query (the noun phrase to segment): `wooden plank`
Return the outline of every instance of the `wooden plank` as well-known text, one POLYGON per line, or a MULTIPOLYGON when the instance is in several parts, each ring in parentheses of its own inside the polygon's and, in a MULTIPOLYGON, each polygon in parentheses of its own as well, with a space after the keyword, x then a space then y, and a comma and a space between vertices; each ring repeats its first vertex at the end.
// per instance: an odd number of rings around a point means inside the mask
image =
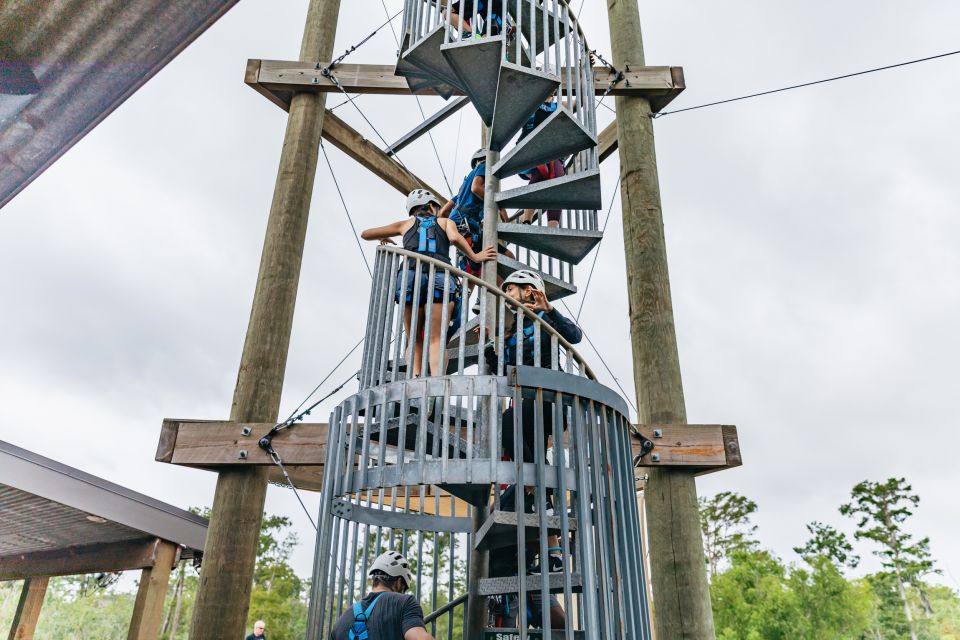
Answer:
MULTIPOLYGON (((696 470, 701 474, 742 465, 736 426, 729 425, 675 425, 639 425, 638 428, 643 435, 654 442, 655 448, 640 460, 639 466, 650 467, 684 467, 696 470)), ((639 438, 633 437, 634 456, 640 453, 639 438)))
POLYGON ((442 204, 447 203, 441 191, 431 187, 408 170, 397 161, 389 156, 376 145, 370 142, 331 111, 327 109, 322 133, 322 137, 393 187, 405 195, 416 188, 425 188, 438 196, 442 204))
POLYGON ((33 577, 25 579, 22 589, 21 594, 8 637, 9 640, 32 640, 33 638, 49 581, 47 576, 33 577))
MULTIPOLYGON (((328 63, 308 63, 292 61, 262 60, 248 60, 245 82, 259 92, 265 95, 277 104, 289 103, 289 96, 296 92, 341 92, 336 84, 321 73, 328 63), (256 77, 250 74, 257 69, 256 77)), ((682 68, 663 66, 652 67, 636 66, 624 70, 624 78, 616 84, 609 95, 620 96, 646 96, 658 111, 684 90, 682 68)), ((331 72, 346 92, 354 94, 401 95, 413 95, 404 77, 394 75, 394 65, 352 64, 340 64, 331 72)), ((596 95, 603 95, 616 76, 605 66, 593 67, 596 95)), ((459 91, 453 95, 464 95, 459 91)), ((565 74, 561 80, 566 82, 565 74)))
POLYGON ((618 148, 618 135, 617 122, 616 119, 601 131, 598 137, 598 143, 599 161, 602 162, 615 152, 618 148))
POLYGON ((156 560, 153 566, 142 570, 128 633, 128 640, 157 640, 160 635, 164 603, 172 567, 176 564, 179 547, 171 543, 159 541, 156 548, 156 560))
POLYGON ((16 580, 39 576, 56 576, 141 569, 153 566, 156 561, 157 546, 161 542, 155 538, 78 546, 50 551, 41 551, 0 557, 0 580, 16 580))
MULTIPOLYGON (((174 445, 171 452, 162 459, 158 454, 157 461, 180 465, 207 468, 235 465, 240 466, 274 466, 273 462, 268 454, 258 446, 259 439, 266 435, 275 425, 274 423, 238 423, 227 421, 206 421, 164 420, 162 439, 173 439, 174 445), (249 429, 249 434, 244 436, 243 429, 249 429)), ((299 423, 292 427, 278 432, 273 440, 273 447, 289 467, 323 465, 326 457, 327 425, 323 423, 299 423)))

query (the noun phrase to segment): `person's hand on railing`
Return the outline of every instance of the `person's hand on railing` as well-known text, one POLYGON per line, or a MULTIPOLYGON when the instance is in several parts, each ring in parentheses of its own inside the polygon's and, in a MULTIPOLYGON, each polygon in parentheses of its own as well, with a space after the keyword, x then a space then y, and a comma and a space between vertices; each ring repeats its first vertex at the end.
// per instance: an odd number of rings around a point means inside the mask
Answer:
POLYGON ((392 245, 396 245, 396 242, 389 238, 384 238, 386 239, 381 239, 379 243, 380 246, 392 245))

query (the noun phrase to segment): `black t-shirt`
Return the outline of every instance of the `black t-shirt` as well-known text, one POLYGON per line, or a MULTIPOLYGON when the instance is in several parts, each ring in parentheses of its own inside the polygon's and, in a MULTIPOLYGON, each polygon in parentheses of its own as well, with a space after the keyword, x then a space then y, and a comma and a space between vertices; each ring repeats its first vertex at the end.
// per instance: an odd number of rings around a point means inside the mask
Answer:
POLYGON ((247 636, 246 640, 266 640, 266 635, 264 634, 260 636, 256 636, 253 632, 251 634, 247 636))
MULTIPOLYGON (((414 596, 390 592, 368 593, 361 602, 363 609, 367 609, 375 597, 380 596, 366 624, 370 639, 380 640, 403 640, 405 633, 411 629, 425 626, 422 609, 414 596)), ((334 624, 329 640, 349 640, 349 632, 354 621, 353 608, 352 603, 334 624)))

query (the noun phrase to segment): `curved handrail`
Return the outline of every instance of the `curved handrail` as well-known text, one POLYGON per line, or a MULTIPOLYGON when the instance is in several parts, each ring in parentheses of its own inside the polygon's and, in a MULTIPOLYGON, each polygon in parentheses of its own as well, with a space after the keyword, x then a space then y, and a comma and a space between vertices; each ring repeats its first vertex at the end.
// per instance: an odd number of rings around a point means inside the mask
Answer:
MULTIPOLYGON (((394 367, 396 372, 402 344, 397 339, 407 331, 402 324, 402 317, 407 308, 407 301, 400 301, 400 311, 393 316, 394 290, 402 264, 416 263, 415 274, 431 276, 427 280, 428 292, 419 291, 422 277, 413 276, 411 297, 425 298, 428 309, 434 304, 434 287, 437 273, 444 272, 482 289, 493 298, 497 315, 495 326, 487 327, 483 313, 468 320, 467 304, 461 306, 460 327, 453 333, 447 334, 448 321, 446 304, 455 300, 445 281, 441 301, 435 304, 443 304, 440 343, 445 359, 455 349, 458 354, 458 373, 465 367, 463 345, 467 336, 468 324, 475 322, 480 335, 476 357, 483 357, 482 346, 488 333, 493 337, 498 358, 497 373, 504 374, 506 366, 520 363, 521 354, 517 352, 518 362, 503 361, 505 334, 497 330, 501 324, 506 325, 507 308, 516 318, 527 318, 533 323, 535 348, 539 353, 539 344, 544 331, 549 338, 552 352, 562 357, 556 359, 551 353, 549 368, 560 369, 560 359, 565 355, 569 370, 571 361, 576 365, 577 373, 592 380, 597 377, 581 354, 551 326, 523 305, 508 296, 503 290, 438 259, 393 246, 378 246, 361 379, 361 386, 370 386, 388 381, 385 375, 391 349, 394 353, 394 367), (448 344, 454 339, 460 340, 453 348, 448 344), (380 375, 373 375, 379 367, 380 375)), ((412 335, 419 335, 415 313, 409 330, 412 335)), ((424 329, 423 344, 430 344, 429 325, 424 329)), ((412 358, 412 352, 404 356, 408 366, 417 369, 412 358)), ((522 331, 522 323, 514 321, 514 330, 522 331)), ((430 355, 422 354, 425 365, 430 355)), ((401 278, 407 284, 407 275, 401 278)))
POLYGON ((440 607, 424 617, 424 623, 429 624, 441 616, 454 609, 467 601, 469 594, 463 594, 454 600, 440 607))

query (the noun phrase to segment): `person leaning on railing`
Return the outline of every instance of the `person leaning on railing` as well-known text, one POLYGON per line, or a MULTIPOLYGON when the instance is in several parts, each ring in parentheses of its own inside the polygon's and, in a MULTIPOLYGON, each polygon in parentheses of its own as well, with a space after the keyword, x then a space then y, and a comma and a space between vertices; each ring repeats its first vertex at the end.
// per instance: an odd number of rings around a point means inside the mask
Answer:
MULTIPOLYGON (((365 230, 360 236, 365 240, 378 240, 383 244, 395 244, 392 238, 401 236, 404 249, 451 264, 450 248, 453 244, 470 259, 478 263, 496 259, 497 252, 492 245, 476 252, 460 233, 452 220, 437 217, 440 205, 438 197, 426 189, 416 189, 409 194, 405 203, 409 218, 394 223, 365 230)), ((456 277, 441 268, 436 269, 433 282, 429 282, 429 265, 421 264, 418 299, 413 301, 417 265, 415 259, 408 259, 397 273, 395 300, 398 304, 404 302, 404 328, 409 337, 413 308, 417 309, 417 339, 408 339, 408 349, 413 346, 413 376, 420 376, 427 300, 432 296, 433 303, 430 320, 429 366, 431 375, 443 375, 440 363, 442 350, 440 342, 444 291, 447 286, 447 318, 452 316, 460 285, 456 277)))

